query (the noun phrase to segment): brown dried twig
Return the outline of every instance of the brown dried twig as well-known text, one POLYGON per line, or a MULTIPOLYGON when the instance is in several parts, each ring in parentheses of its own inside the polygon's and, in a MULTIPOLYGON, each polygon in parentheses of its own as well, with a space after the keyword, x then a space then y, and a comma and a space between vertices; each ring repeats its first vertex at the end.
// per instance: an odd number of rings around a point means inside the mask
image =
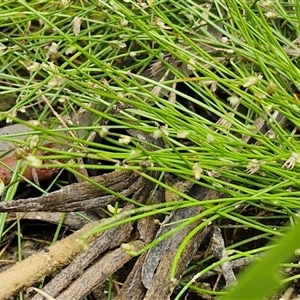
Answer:
POLYGON ((127 171, 117 171, 94 177, 93 180, 96 184, 96 185, 86 182, 75 183, 64 187, 57 191, 35 198, 20 199, 18 200, 6 202, 0 202, 0 212, 21 212, 44 211, 61 211, 65 212, 72 211, 79 211, 101 207, 116 201, 117 197, 109 194, 104 190, 110 190, 115 193, 119 193, 123 196, 127 196, 132 194, 140 188, 144 184, 139 174, 129 170, 127 171), (100 189, 102 185, 105 189, 100 189))

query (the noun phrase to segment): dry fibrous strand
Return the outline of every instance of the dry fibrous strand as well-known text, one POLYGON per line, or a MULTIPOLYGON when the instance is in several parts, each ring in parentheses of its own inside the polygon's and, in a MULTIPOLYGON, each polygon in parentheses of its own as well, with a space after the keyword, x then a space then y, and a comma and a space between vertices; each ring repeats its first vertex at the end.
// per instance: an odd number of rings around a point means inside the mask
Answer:
MULTIPOLYGON (((146 253, 143 253, 138 259, 135 264, 122 286, 113 300, 132 300, 130 299, 142 300, 145 294, 146 290, 142 282, 142 267, 144 263, 146 257, 146 253)), ((139 235, 140 239, 147 244, 152 242, 157 230, 157 226, 154 221, 157 216, 152 216, 140 219, 137 224, 137 228, 139 235)), ((164 196, 164 190, 161 188, 156 191, 151 203, 158 203, 163 202, 164 196)))

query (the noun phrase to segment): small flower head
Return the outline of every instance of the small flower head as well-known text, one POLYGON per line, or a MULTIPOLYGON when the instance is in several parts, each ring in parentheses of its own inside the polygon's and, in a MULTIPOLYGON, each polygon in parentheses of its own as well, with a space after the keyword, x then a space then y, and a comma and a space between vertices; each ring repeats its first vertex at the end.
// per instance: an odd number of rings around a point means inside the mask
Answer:
POLYGON ((130 51, 129 54, 129 56, 133 58, 137 56, 137 52, 135 51, 130 51))
POLYGON ((255 96, 258 100, 262 100, 267 98, 267 95, 266 94, 262 92, 259 92, 255 94, 255 96))
POLYGON ((186 139, 188 137, 190 133, 187 131, 180 131, 178 132, 177 133, 177 138, 186 139))
POLYGON ((263 76, 261 75, 257 75, 259 76, 251 76, 247 78, 246 79, 243 85, 244 88, 247 88, 253 85, 256 85, 261 79, 262 81, 263 76))
POLYGON ((42 67, 40 63, 36 62, 33 62, 29 63, 26 67, 26 68, 30 73, 40 70, 42 67))
POLYGON ((15 152, 17 159, 22 159, 26 157, 27 153, 25 150, 26 149, 21 148, 17 148, 16 147, 15 152))
POLYGON ((42 160, 41 160, 35 156, 31 154, 28 154, 25 158, 29 165, 30 166, 34 168, 40 168, 42 165, 42 160))
POLYGON ((127 252, 131 252, 134 251, 134 248, 132 244, 128 243, 122 243, 121 245, 121 249, 122 249, 127 252))
POLYGON ((276 91, 276 87, 277 87, 275 83, 272 81, 271 81, 267 87, 267 91, 269 95, 271 95, 276 91))
POLYGON ((246 172, 250 174, 251 175, 257 172, 258 170, 259 172, 260 166, 259 161, 257 159, 253 159, 248 163, 247 167, 246 172))
POLYGON ((5 190, 5 186, 4 182, 0 177, 0 196, 2 196, 2 194, 3 194, 5 190))
POLYGON ((80 29, 81 25, 82 22, 80 17, 76 16, 75 18, 74 16, 73 23, 73 32, 75 36, 78 36, 80 34, 81 28, 80 29))
POLYGON ((104 126, 103 126, 100 131, 99 134, 101 138, 105 138, 109 132, 108 128, 104 126))
POLYGON ((215 139, 215 137, 211 134, 207 134, 207 135, 206 139, 209 144, 210 144, 214 143, 215 139))
POLYGON ((211 90, 214 94, 217 90, 218 88, 217 82, 214 81, 214 83, 213 81, 210 87, 210 92, 211 90))
POLYGON ((74 54, 77 50, 78 49, 74 46, 72 46, 68 47, 65 51, 65 55, 69 55, 74 54))
POLYGON ((148 7, 148 3, 144 0, 139 0, 137 1, 141 8, 142 9, 144 9, 148 7))
POLYGON ((136 157, 140 155, 141 155, 141 151, 138 149, 132 149, 130 152, 130 157, 136 157))
POLYGON ((291 156, 289 158, 284 164, 282 167, 282 168, 291 169, 289 170, 293 169, 296 164, 300 162, 300 153, 297 153, 293 152, 291 156))
POLYGON ((48 50, 48 54, 51 61, 54 61, 58 59, 59 55, 58 48, 59 48, 57 43, 53 42, 50 46, 48 50))
POLYGON ((58 102, 64 104, 69 102, 69 97, 65 96, 61 96, 58 100, 58 102))
POLYGON ((32 149, 36 147, 38 145, 39 141, 40 140, 38 135, 33 135, 30 139, 29 144, 29 148, 32 149))
POLYGON ((0 52, 5 52, 3 51, 7 50, 8 47, 1 43, 0 44, 0 52))
POLYGON ((109 1, 109 3, 111 6, 112 11, 118 11, 119 9, 118 5, 114 0, 110 0, 112 1, 109 1))
POLYGON ((122 18, 119 22, 119 26, 122 27, 126 27, 128 24, 128 20, 127 20, 124 18, 122 18))
POLYGON ((189 62, 187 66, 187 69, 191 71, 195 71, 195 67, 196 59, 195 58, 191 58, 190 57, 189 62))
POLYGON ((228 37, 223 37, 219 40, 224 44, 227 44, 229 41, 228 37))
POLYGON ((196 180, 199 180, 200 179, 203 172, 203 170, 199 164, 200 163, 194 163, 193 168, 193 173, 196 180))
POLYGON ((30 125, 37 127, 40 127, 41 125, 40 121, 36 120, 30 120, 28 121, 30 125))
POLYGON ((234 107, 240 103, 240 98, 235 95, 233 95, 227 98, 227 99, 232 107, 234 107))
POLYGON ((121 41, 113 41, 111 44, 111 45, 113 48, 117 48, 122 49, 127 47, 126 43, 121 41))
POLYGON ((266 0, 262 1, 259 1, 258 3, 260 7, 265 8, 265 9, 270 8, 274 6, 274 1, 272 0, 266 0))
POLYGON ((162 132, 165 136, 168 136, 169 135, 168 126, 167 124, 160 127, 160 128, 162 132))
POLYGON ((58 75, 54 75, 54 77, 48 82, 48 86, 52 88, 59 87, 63 85, 65 81, 65 80, 62 76, 58 75))
POLYGON ((158 139, 162 137, 162 131, 160 129, 156 129, 152 134, 154 139, 158 139))
POLYGON ((113 214, 115 215, 120 213, 122 210, 122 208, 116 208, 114 207, 110 204, 107 205, 107 210, 113 214))
POLYGON ((71 0, 61 0, 60 2, 60 6, 59 4, 60 8, 64 8, 65 7, 71 3, 71 0))
POLYGON ((268 19, 275 19, 279 16, 278 15, 275 11, 267 11, 269 12, 265 13, 265 17, 268 19))
POLYGON ((128 145, 131 141, 131 137, 126 135, 122 135, 119 139, 119 141, 121 144, 128 145))
POLYGON ((13 122, 13 121, 17 114, 17 110, 15 109, 14 109, 10 111, 6 118, 6 123, 10 123, 13 122))
POLYGON ((52 71, 56 71, 57 73, 58 67, 52 62, 47 63, 43 62, 42 65, 42 69, 46 71, 50 74, 52 74, 52 71))
POLYGON ((178 286, 179 281, 175 278, 171 278, 170 281, 170 288, 173 289, 177 286, 178 286))
POLYGON ((19 108, 18 111, 18 112, 25 113, 26 113, 26 106, 23 106, 19 108))
POLYGON ((206 171, 207 175, 210 177, 215 178, 219 178, 221 175, 218 171, 214 170, 210 171, 206 171))
POLYGON ((165 24, 164 23, 160 18, 156 17, 154 17, 152 21, 152 24, 161 28, 165 28, 165 24))
POLYGON ((156 1, 157 0, 147 0, 147 2, 150 7, 154 5, 156 1))
POLYGON ((271 130, 267 132, 266 135, 270 140, 276 140, 278 136, 277 135, 273 130, 271 130))
POLYGON ((69 116, 63 116, 62 119, 66 124, 70 125, 74 125, 75 119, 73 122, 73 119, 69 116))

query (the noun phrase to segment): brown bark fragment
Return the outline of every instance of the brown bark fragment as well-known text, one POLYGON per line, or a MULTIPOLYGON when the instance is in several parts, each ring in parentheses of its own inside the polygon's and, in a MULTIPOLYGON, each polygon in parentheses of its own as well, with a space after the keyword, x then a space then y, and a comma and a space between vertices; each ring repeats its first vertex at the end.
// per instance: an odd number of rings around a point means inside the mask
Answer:
MULTIPOLYGON (((142 277, 143 283, 148 290, 144 299, 144 300, 159 299, 169 300, 176 283, 171 282, 170 273, 175 256, 180 245, 188 234, 201 223, 201 218, 196 221, 178 230, 151 249, 148 252, 144 265, 143 264, 142 277)), ((187 220, 200 214, 205 209, 200 206, 195 206, 174 211, 166 218, 156 236, 156 240, 176 227, 180 221, 187 220), (174 225, 165 225, 170 223, 174 225)), ((181 277, 182 273, 205 237, 208 233, 210 229, 204 228, 194 235, 191 240, 187 243, 178 263, 175 278, 177 280, 181 277)), ((194 185, 189 192, 190 195, 196 199, 202 199, 200 200, 219 198, 220 194, 214 191, 194 185)))
MULTIPOLYGON (((161 257, 157 270, 149 287, 144 300, 161 299, 168 300, 176 286, 170 279, 171 275, 171 270, 174 259, 178 249, 174 249, 171 251, 165 252, 161 257)), ((190 261, 193 257, 201 243, 206 236, 210 231, 210 227, 206 227, 201 231, 196 234, 189 242, 186 246, 180 258, 176 271, 175 279, 178 280, 182 275, 190 261)))

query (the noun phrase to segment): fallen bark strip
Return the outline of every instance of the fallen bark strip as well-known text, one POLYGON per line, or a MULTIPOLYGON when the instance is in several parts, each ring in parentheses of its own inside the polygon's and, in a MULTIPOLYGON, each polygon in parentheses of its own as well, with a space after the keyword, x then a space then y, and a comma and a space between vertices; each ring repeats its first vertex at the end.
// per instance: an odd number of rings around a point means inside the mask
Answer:
MULTIPOLYGON (((173 234, 168 238, 164 240, 149 251, 145 262, 143 266, 142 279, 145 286, 148 290, 144 299, 144 300, 161 299, 168 300, 176 286, 177 285, 170 281, 171 277, 170 273, 173 262, 179 246, 185 238, 202 220, 198 220, 173 234)), ((210 228, 206 227, 195 235, 191 239, 186 246, 179 260, 175 276, 176 281, 180 278, 185 269, 207 234, 210 232, 210 228)), ((202 207, 191 207, 174 211, 171 215, 166 218, 166 222, 174 223, 175 225, 161 227, 156 236, 158 238, 172 229, 176 226, 177 221, 187 219, 195 216, 205 209, 202 207)), ((190 191, 189 194, 196 199, 212 199, 220 197, 220 196, 217 192, 208 190, 195 185, 190 191)))
MULTIPOLYGON (((160 259, 166 252, 170 251, 177 250, 179 246, 190 231, 195 227, 202 221, 199 219, 198 223, 194 223, 181 229, 177 231, 168 238, 165 239, 158 244, 156 246, 149 250, 146 261, 143 267, 143 282, 146 288, 150 287, 156 269, 159 263, 160 259)), ((202 212, 204 208, 200 206, 197 206, 173 211, 170 215, 165 218, 165 220, 156 235, 156 239, 178 226, 178 222, 193 217, 202 212), (175 223, 170 226, 163 226, 167 223, 175 223)), ((212 193, 209 190, 195 185, 190 192, 196 191, 193 197, 197 199, 204 199, 212 193)))
MULTIPOLYGON (((58 300, 80 300, 90 293, 93 289, 102 284, 106 281, 109 276, 115 273, 119 269, 124 266, 124 264, 131 260, 133 257, 121 248, 118 248, 103 256, 99 261, 95 263, 82 274, 75 282, 71 284, 67 290, 66 290, 55 299, 58 300)), ((130 243, 131 247, 133 251, 139 251, 145 246, 144 242, 138 240, 130 243)))
MULTIPOLYGON (((219 228, 214 228, 214 231, 212 235, 211 242, 211 249, 214 256, 219 260, 221 260, 227 258, 227 256, 225 247, 225 243, 220 230, 219 228)), ((236 278, 231 265, 229 261, 225 261, 220 267, 226 283, 226 287, 228 287, 232 285, 232 284, 236 282, 236 278)))
MULTIPOLYGON (((27 288, 42 280, 46 276, 54 273, 70 263, 78 253, 85 251, 78 241, 82 236, 88 232, 94 227, 102 223, 100 221, 90 223, 85 226, 71 235, 51 246, 46 251, 42 251, 29 257, 21 262, 18 263, 4 272, 0 273, 0 300, 9 299, 18 292, 27 288)), ((97 238, 97 236, 90 236, 86 242, 89 243, 97 238)))
MULTIPOLYGON (((166 252, 170 252, 177 251, 180 245, 184 239, 200 222, 194 223, 179 230, 174 233, 169 237, 165 239, 161 242, 149 250, 145 263, 143 267, 143 282, 146 288, 150 288, 156 270, 162 258, 166 252)), ((168 216, 160 229, 157 234, 155 238, 157 239, 164 234, 178 226, 178 221, 186 219, 195 216, 203 211, 203 207, 195 206, 197 207, 192 207, 178 210, 174 211, 168 216), (173 223, 175 225, 163 226, 168 223, 173 223)))
MULTIPOLYGON (((22 199, 6 202, 0 202, 0 212, 21 212, 44 211, 61 211, 65 212, 72 211, 79 211, 97 207, 111 203, 117 199, 115 196, 109 195, 105 191, 94 185, 88 182, 81 182, 66 186, 57 191, 35 198, 22 199)), ((125 197, 141 187, 139 186, 144 183, 141 179, 140 175, 133 171, 120 171, 119 170, 99 176, 93 177, 93 181, 115 192, 122 193, 125 197)))
MULTIPOLYGON (((132 227, 130 223, 127 223, 121 226, 107 230, 96 240, 92 242, 89 248, 86 252, 80 254, 64 269, 57 275, 45 286, 44 285, 43 291, 47 294, 55 298, 77 278, 82 274, 83 270, 87 268, 97 258, 106 251, 116 247, 128 239, 132 230, 132 227)), ((38 294, 31 299, 33 300, 41 300, 46 299, 42 295, 38 294)))
MULTIPOLYGON (((162 299, 166 300, 170 299, 172 293, 174 289, 177 285, 176 282, 171 281, 171 270, 174 259, 178 249, 173 249, 162 254, 155 274, 152 279, 151 283, 145 296, 144 300, 162 299)), ((181 256, 177 266, 175 277, 176 280, 179 280, 186 268, 204 239, 209 233, 211 229, 210 227, 206 227, 201 231, 196 234, 189 242, 186 246, 181 256)))

